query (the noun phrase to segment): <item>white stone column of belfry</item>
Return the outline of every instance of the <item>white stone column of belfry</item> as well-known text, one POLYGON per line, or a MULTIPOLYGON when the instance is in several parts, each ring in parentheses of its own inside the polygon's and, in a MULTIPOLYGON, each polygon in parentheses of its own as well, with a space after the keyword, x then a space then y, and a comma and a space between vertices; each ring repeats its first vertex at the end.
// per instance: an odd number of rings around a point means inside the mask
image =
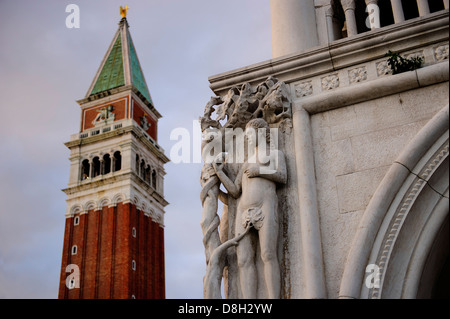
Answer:
POLYGON ((449 0, 444 0, 444 7, 445 9, 449 9, 449 0))
POLYGON ((334 11, 332 6, 328 4, 325 10, 326 19, 327 31, 327 36, 328 42, 333 42, 335 39, 336 41, 335 37, 333 25, 333 19, 334 11))
POLYGON ((93 158, 89 158, 89 162, 90 168, 89 177, 92 178, 94 177, 94 165, 93 158))
POLYGON ((105 170, 104 165, 105 164, 104 159, 105 158, 101 157, 99 158, 100 164, 100 170, 99 175, 104 175, 105 170))
POLYGON ((341 4, 343 8, 345 15, 346 22, 347 32, 348 37, 350 37, 358 34, 356 21, 355 12, 355 8, 356 8, 354 0, 341 0, 341 4))
POLYGON ((380 11, 378 5, 378 0, 365 0, 366 6, 366 11, 368 14, 370 26, 370 29, 374 30, 372 29, 380 28, 380 11))
POLYGON ((401 0, 391 0, 391 4, 393 12, 394 20, 395 23, 399 23, 405 21, 405 19, 401 0))
POLYGON ((321 235, 317 200, 314 161, 311 134, 310 117, 308 112, 300 105, 295 105, 293 108, 293 127, 294 145, 296 156, 296 162, 298 189, 300 222, 301 245, 303 265, 303 273, 305 285, 305 298, 312 299, 323 299, 327 297, 324 274, 321 235))
POLYGON ((430 8, 429 10, 428 0, 417 0, 418 7, 420 16, 424 16, 430 14, 430 8))
POLYGON ((301 51, 311 48, 319 44, 316 24, 314 1, 308 0, 270 0, 271 16, 272 46, 272 54, 274 58, 301 51))

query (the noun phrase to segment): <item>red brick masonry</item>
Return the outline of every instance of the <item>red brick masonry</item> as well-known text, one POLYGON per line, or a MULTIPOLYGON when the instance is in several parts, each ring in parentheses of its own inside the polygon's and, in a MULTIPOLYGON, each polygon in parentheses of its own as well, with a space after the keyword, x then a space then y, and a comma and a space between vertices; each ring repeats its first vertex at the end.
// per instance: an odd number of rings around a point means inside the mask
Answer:
POLYGON ((134 297, 141 299, 165 299, 164 246, 164 229, 129 202, 125 204, 120 203, 110 207, 105 206, 100 210, 89 210, 87 214, 79 214, 79 225, 74 225, 75 216, 66 219, 59 292, 59 298, 110 299, 125 299, 134 297), (67 289, 66 284, 66 278, 71 274, 65 270, 68 264, 73 264, 79 267, 80 281, 80 288, 67 289), (73 244, 77 246, 77 253, 72 255, 73 244), (133 259, 136 264, 135 270, 131 269, 133 259), (133 236, 133 228, 136 228, 136 237, 133 236))

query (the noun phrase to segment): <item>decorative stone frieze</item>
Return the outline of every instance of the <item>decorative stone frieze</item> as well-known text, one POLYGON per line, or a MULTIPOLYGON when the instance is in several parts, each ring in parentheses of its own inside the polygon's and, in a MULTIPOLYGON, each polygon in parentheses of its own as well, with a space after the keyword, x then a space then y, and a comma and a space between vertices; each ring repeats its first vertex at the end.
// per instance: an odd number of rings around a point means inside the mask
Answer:
POLYGON ((445 45, 441 45, 435 48, 434 52, 436 60, 439 61, 447 60, 449 56, 449 45, 447 44, 443 44, 445 45))
POLYGON ((308 96, 313 94, 313 88, 311 80, 306 82, 302 82, 295 85, 295 89, 296 97, 300 98, 303 97, 308 96))
POLYGON ((349 80, 350 84, 361 82, 367 80, 367 70, 365 66, 363 67, 361 67, 353 69, 348 72, 349 76, 349 80))
POLYGON ((338 88, 340 86, 340 82, 339 77, 337 74, 331 74, 327 76, 321 78, 322 90, 326 91, 338 88))
POLYGON ((142 211, 146 216, 151 217, 153 221, 157 222, 160 226, 164 226, 164 216, 160 209, 157 208, 149 199, 145 198, 136 192, 132 196, 131 198, 122 193, 117 193, 111 196, 108 194, 97 200, 93 196, 85 198, 87 199, 72 200, 73 204, 67 206, 66 218, 70 218, 77 214, 86 214, 90 211, 98 211, 105 207, 115 207, 119 203, 125 204, 130 202, 135 205, 137 209, 142 211))
POLYGON ((388 63, 385 59, 385 61, 376 62, 377 77, 378 76, 392 75, 393 73, 393 72, 388 63))

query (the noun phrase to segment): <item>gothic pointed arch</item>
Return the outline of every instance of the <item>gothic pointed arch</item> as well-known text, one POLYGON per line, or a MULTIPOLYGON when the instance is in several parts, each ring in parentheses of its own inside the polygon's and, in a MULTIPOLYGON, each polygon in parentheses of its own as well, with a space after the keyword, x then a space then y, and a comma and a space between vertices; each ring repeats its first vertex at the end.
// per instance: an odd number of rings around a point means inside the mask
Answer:
POLYGON ((345 265, 339 294, 340 298, 432 298, 447 293, 439 283, 448 264, 449 249, 448 244, 449 180, 449 125, 449 106, 447 105, 428 122, 405 148, 387 172, 368 205, 361 220, 345 265), (366 272, 367 265, 372 265, 371 272, 366 272), (380 281, 371 281, 369 274, 380 281))

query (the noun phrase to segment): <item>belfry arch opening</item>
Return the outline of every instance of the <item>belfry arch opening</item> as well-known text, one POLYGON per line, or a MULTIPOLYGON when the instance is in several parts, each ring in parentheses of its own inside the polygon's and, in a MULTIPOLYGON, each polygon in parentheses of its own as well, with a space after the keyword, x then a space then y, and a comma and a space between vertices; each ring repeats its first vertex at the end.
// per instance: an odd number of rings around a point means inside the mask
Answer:
POLYGON ((109 154, 105 154, 103 157, 102 174, 109 174, 111 171, 111 158, 109 154))
POLYGON ((94 178, 100 175, 101 171, 101 165, 100 160, 98 156, 97 156, 93 158, 92 163, 92 177, 94 178))
POLYGON ((90 174, 90 164, 88 159, 86 159, 82 161, 81 176, 81 180, 85 180, 89 178, 90 174))
POLYGON ((92 160, 85 159, 81 162, 80 173, 80 180, 85 180, 96 177, 105 175, 121 170, 122 164, 122 159, 120 151, 115 151, 112 156, 108 153, 101 156, 96 156, 92 158, 92 160))
POLYGON ((120 151, 116 151, 114 154, 114 172, 121 170, 122 162, 122 157, 120 151))

